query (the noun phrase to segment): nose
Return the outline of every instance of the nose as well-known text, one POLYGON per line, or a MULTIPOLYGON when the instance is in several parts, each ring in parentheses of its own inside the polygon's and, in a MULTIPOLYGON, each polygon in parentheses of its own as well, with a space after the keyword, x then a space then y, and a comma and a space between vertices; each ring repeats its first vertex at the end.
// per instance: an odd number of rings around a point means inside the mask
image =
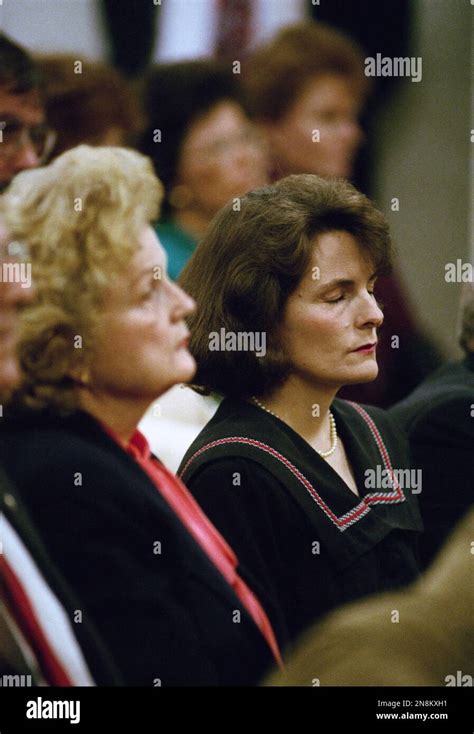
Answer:
POLYGON ((362 143, 364 139, 364 133, 357 119, 351 118, 347 118, 340 123, 340 135, 343 140, 351 145, 355 148, 359 147, 362 143))
POLYGON ((173 316, 175 321, 181 320, 191 315, 196 309, 196 303, 193 298, 184 291, 180 286, 175 283, 170 281, 170 286, 172 290, 172 294, 174 299, 174 303, 173 316))
POLYGON ((382 325, 384 318, 383 312, 378 304, 374 295, 367 292, 362 296, 363 300, 358 316, 357 323, 358 328, 368 328, 366 327, 378 328, 382 325))
POLYGON ((21 171, 38 167, 40 162, 40 159, 34 147, 29 139, 23 143, 15 156, 14 165, 16 173, 21 171))
POLYGON ((232 162, 236 167, 245 166, 250 166, 254 164, 256 158, 258 159, 260 152, 259 147, 250 140, 246 139, 242 136, 242 139, 235 143, 234 150, 233 148, 232 162))

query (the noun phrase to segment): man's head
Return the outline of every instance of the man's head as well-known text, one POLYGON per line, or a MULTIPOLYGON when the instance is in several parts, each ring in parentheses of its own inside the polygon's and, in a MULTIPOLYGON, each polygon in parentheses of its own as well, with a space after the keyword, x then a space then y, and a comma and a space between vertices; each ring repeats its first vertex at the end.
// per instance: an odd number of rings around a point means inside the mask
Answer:
POLYGON ((4 34, 0 32, 0 192, 7 186, 16 174, 23 170, 39 166, 47 154, 52 138, 51 134, 47 126, 40 91, 40 79, 34 64, 29 55, 4 34))

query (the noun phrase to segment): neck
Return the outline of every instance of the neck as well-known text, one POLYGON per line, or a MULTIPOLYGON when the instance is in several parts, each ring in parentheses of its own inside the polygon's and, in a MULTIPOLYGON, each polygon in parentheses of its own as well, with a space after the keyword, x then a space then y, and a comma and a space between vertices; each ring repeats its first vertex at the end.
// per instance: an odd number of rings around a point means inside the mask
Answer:
POLYGON ((204 212, 192 209, 181 209, 175 211, 174 219, 184 231, 196 239, 200 239, 205 233, 212 218, 212 216, 208 216, 204 212))
POLYGON ((118 398, 114 396, 93 393, 90 389, 80 388, 79 397, 79 402, 81 409, 89 413, 99 421, 107 425, 117 436, 124 445, 128 444, 141 418, 149 406, 150 401, 139 401, 136 399, 118 398))
POLYGON ((329 450, 331 443, 330 438, 329 409, 338 389, 334 387, 318 386, 307 382, 295 375, 291 375, 287 380, 267 397, 261 397, 257 396, 266 407, 271 410, 309 443, 316 446, 322 451, 329 450))

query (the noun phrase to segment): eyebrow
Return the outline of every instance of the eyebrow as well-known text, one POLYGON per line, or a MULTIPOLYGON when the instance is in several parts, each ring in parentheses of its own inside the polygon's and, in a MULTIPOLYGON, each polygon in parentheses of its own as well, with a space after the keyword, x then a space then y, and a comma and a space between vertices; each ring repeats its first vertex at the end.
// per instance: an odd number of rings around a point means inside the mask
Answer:
POLYGON ((133 279, 132 284, 135 285, 140 281, 147 275, 152 275, 155 268, 161 268, 163 273, 165 269, 166 263, 163 265, 159 263, 154 264, 146 267, 133 279))
MULTIPOLYGON (((337 287, 341 287, 343 288, 353 286, 356 282, 352 279, 334 279, 324 284, 320 284, 320 290, 330 290, 337 287)), ((366 280, 369 282, 374 279, 379 275, 375 272, 366 280)))

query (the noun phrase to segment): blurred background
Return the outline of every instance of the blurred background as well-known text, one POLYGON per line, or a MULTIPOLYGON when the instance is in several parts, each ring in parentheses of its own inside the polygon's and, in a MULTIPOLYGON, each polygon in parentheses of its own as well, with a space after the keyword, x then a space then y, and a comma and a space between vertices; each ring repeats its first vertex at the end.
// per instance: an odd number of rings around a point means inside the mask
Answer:
POLYGON ((34 54, 68 53, 79 59, 108 62, 130 79, 140 80, 150 64, 201 58, 242 59, 284 26, 307 19, 321 20, 347 33, 361 45, 366 56, 376 55, 422 57, 422 81, 417 83, 405 78, 378 78, 362 120, 367 140, 356 161, 353 178, 356 184, 376 201, 389 219, 399 253, 398 269, 409 309, 443 357, 457 357, 456 327, 461 284, 445 282, 445 264, 473 260, 470 155, 472 119, 471 48, 473 4, 466 0, 328 0, 180 0, 5 0, 0 5, 0 29, 34 54), (392 211, 392 199, 399 199, 398 211, 392 211))

